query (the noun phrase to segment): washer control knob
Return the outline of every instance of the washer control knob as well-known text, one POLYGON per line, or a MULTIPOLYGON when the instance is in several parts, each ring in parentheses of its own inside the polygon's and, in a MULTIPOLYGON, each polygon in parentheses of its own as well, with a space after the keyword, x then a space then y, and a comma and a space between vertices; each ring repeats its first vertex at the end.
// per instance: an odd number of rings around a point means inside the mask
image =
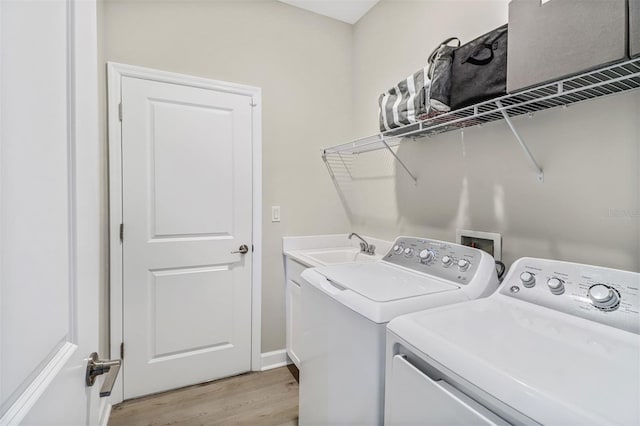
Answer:
POLYGON ((400 245, 396 245, 393 247, 393 251, 395 254, 399 254, 403 253, 404 249, 404 247, 400 245))
POLYGON ((406 257, 410 257, 413 256, 414 250, 413 248, 408 248, 404 249, 404 254, 406 257))
POLYGON ((564 293, 565 288, 564 287, 564 281, 558 278, 554 277, 547 281, 547 284, 552 294, 556 295, 560 295, 564 293))
POLYGON ((534 274, 528 272, 524 272, 520 274, 520 279, 523 285, 528 288, 534 287, 536 282, 534 274))
POLYGON ((464 259, 460 259, 457 264, 459 270, 463 272, 469 269, 469 268, 471 264, 468 260, 464 259))
POLYGON ((420 259, 422 263, 427 263, 432 260, 435 256, 435 254, 432 250, 424 249, 419 254, 420 259))
POLYGON ((442 257, 441 261, 444 266, 447 267, 451 266, 453 263, 453 258, 447 255, 446 255, 442 257))
POLYGON ((593 305, 597 308, 604 310, 615 310, 619 305, 620 301, 620 297, 617 291, 610 287, 606 285, 601 284, 597 284, 590 287, 588 291, 588 295, 593 305))

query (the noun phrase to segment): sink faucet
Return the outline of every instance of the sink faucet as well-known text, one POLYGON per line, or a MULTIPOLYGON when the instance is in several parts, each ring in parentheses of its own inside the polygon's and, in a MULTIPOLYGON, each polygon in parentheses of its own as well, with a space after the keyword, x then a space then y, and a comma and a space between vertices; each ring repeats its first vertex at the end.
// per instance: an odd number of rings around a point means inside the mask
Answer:
POLYGON ((369 243, 356 233, 351 233, 348 238, 350 239, 354 236, 361 240, 360 246, 361 250, 361 252, 366 254, 369 255, 374 255, 375 253, 375 245, 370 245, 369 243))

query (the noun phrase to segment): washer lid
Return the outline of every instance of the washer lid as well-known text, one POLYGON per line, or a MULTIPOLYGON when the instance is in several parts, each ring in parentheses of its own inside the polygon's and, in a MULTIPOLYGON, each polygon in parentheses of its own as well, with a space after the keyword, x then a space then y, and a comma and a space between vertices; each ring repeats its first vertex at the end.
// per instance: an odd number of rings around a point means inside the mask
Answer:
POLYGON ((357 263, 339 264, 319 267, 315 270, 330 281, 339 286, 353 291, 375 302, 386 302, 460 289, 457 286, 429 276, 412 272, 381 262, 373 263, 357 263))
POLYGON ((640 424, 640 336, 595 322, 496 294, 491 298, 474 300, 463 304, 445 306, 399 317, 389 323, 389 330, 435 361, 516 410, 542 424, 640 424))

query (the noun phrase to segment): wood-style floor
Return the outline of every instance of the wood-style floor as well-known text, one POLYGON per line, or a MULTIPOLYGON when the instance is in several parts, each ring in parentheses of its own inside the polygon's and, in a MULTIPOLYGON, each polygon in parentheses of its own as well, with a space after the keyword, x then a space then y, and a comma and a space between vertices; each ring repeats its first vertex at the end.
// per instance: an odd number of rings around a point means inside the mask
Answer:
POLYGON ((150 426, 173 425, 185 426, 198 425, 279 425, 296 426, 298 421, 298 384, 286 366, 262 372, 251 373, 154 395, 128 401, 113 407, 108 426, 150 426))

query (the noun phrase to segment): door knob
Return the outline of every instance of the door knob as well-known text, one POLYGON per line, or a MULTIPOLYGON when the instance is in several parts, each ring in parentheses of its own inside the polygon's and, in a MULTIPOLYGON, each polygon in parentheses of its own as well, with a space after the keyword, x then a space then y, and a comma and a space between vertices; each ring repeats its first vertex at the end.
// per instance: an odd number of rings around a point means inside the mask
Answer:
POLYGON ((100 397, 110 396, 117 376, 121 366, 121 360, 100 360, 97 353, 95 352, 90 355, 87 365, 85 379, 87 386, 93 386, 97 377, 97 376, 108 373, 106 378, 100 391, 100 397))
POLYGON ((249 250, 247 245, 246 244, 242 244, 239 248, 239 249, 235 251, 231 251, 231 253, 233 253, 246 254, 249 250))

